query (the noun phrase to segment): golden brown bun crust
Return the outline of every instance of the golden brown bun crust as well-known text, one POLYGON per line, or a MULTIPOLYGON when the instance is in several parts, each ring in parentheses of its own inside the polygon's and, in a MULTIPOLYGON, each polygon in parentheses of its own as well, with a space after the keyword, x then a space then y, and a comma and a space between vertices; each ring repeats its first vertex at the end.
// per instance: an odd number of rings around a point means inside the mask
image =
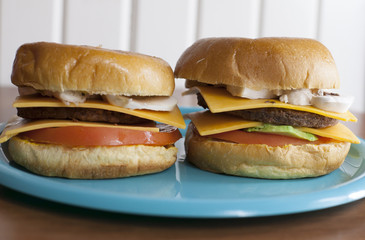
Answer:
POLYGON ((340 82, 338 72, 333 57, 327 48, 319 42, 311 39, 289 38, 260 38, 256 39, 236 38, 208 38, 197 41, 184 52, 177 62, 175 70, 175 77, 188 79, 210 84, 222 84, 248 88, 256 90, 264 88, 271 90, 280 89, 298 89, 302 88, 313 89, 330 89, 339 88, 340 82))
POLYGON ((13 70, 11 78, 13 84, 17 86, 29 86, 39 90, 48 90, 56 92, 62 92, 68 90, 81 91, 93 94, 131 95, 152 96, 156 95, 165 96, 171 96, 175 86, 173 73, 171 68, 163 59, 135 53, 110 50, 95 47, 70 45, 42 42, 23 44, 17 51, 13 66, 13 70))
POLYGON ((322 176, 329 173, 340 167, 347 155, 351 144, 347 142, 335 142, 328 144, 317 145, 309 144, 296 146, 292 145, 281 147, 272 147, 262 144, 239 144, 220 141, 198 135, 193 129, 193 125, 190 124, 186 134, 185 145, 187 160, 203 170, 219 173, 223 173, 233 175, 259 178, 278 179, 287 179, 322 176))
POLYGON ((172 166, 176 160, 177 152, 177 148, 173 146, 166 147, 138 145, 130 146, 101 147, 77 148, 70 148, 59 145, 33 143, 18 137, 14 137, 9 140, 9 153, 13 161, 35 173, 46 176, 53 176, 69 178, 86 179, 100 179, 126 177, 146 174, 160 172, 172 166))

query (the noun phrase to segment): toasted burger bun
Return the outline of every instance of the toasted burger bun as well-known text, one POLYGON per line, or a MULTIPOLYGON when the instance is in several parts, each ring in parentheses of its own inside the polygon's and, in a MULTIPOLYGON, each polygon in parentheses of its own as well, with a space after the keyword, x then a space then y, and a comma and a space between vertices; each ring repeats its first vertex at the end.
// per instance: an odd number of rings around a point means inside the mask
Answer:
POLYGON ((259 90, 263 88, 270 90, 286 90, 306 88, 307 89, 335 89, 339 88, 340 82, 338 72, 333 57, 327 48, 318 41, 310 39, 288 38, 261 38, 257 39, 235 38, 206 38, 196 42, 184 52, 177 62, 175 70, 175 77, 190 80, 195 80, 202 83, 218 85, 216 84, 228 85, 247 88, 255 90, 259 90))
POLYGON ((176 160, 177 152, 177 148, 173 146, 155 146, 135 145, 131 146, 95 147, 75 147, 73 148, 60 145, 34 143, 17 137, 14 137, 9 140, 8 150, 12 160, 29 170, 35 173, 46 176, 53 176, 69 178, 90 179, 100 179, 124 177, 160 172, 172 166, 176 160))
POLYGON ((190 124, 187 131, 185 141, 185 145, 187 160, 201 169, 217 173, 221 173, 240 176, 271 179, 289 179, 321 176, 329 173, 340 167, 349 151, 351 143, 346 142, 334 142, 329 144, 313 145, 315 144, 297 145, 288 145, 280 147, 273 147, 263 144, 240 144, 222 141, 201 136, 193 130, 193 124, 190 124))
POLYGON ((108 50, 100 48, 87 46, 64 45, 55 43, 38 42, 22 45, 17 51, 13 66, 13 69, 11 77, 12 83, 19 87, 24 86, 32 87, 38 90, 47 90, 55 92, 74 91, 79 91, 91 94, 104 94, 134 96, 171 96, 174 90, 175 85, 172 68, 166 62, 159 58, 128 52, 108 50))

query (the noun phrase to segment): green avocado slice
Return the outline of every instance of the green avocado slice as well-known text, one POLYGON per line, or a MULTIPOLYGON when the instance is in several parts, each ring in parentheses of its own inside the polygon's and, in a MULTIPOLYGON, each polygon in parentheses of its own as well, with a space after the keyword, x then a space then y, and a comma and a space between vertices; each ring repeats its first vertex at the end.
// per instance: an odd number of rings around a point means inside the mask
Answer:
POLYGON ((314 135, 313 134, 301 131, 291 126, 283 126, 267 124, 262 124, 264 125, 260 126, 249 128, 246 129, 247 132, 257 132, 270 133, 288 136, 303 139, 310 141, 315 141, 319 139, 314 135))

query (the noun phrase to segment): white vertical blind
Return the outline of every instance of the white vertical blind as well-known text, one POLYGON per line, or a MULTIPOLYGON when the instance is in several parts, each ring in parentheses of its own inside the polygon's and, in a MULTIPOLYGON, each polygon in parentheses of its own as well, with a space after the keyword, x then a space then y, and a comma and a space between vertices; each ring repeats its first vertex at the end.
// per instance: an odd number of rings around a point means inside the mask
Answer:
POLYGON ((156 0, 152 1, 148 0, 139 0, 137 6, 136 13, 138 17, 135 27, 136 34, 135 45, 133 50, 139 52, 155 56, 159 56, 170 63, 173 68, 178 57, 185 48, 187 41, 190 37, 186 35, 187 26, 186 28, 189 6, 189 2, 180 0, 156 0))
POLYGON ((200 5, 199 24, 199 31, 198 38, 211 37, 246 37, 253 38, 258 37, 260 14, 260 0, 248 0, 244 1, 238 0, 227 0, 223 1, 219 0, 202 0, 200 5))
POLYGON ((319 1, 317 0, 263 0, 262 5, 262 19, 260 33, 261 37, 275 36, 298 37, 316 38, 317 28, 318 9, 319 1))
MULTIPOLYGON (((274 36, 305 37, 318 39, 326 45, 332 53, 339 69, 341 80, 341 92, 355 96, 356 100, 352 110, 365 112, 365 1, 361 0, 202 0, 111 0, 104 1, 95 0, 0 0, 0 86, 11 86, 10 77, 12 64, 16 50, 22 43, 38 41, 49 41, 100 46, 113 49, 130 50, 159 57, 165 60, 174 68, 178 58, 184 50, 198 38, 232 36, 253 38, 257 37, 274 36)), ((177 79, 177 88, 183 88, 183 81, 177 79)))
POLYGON ((129 51, 131 47, 131 35, 132 13, 132 0, 122 0, 119 10, 119 21, 121 22, 119 32, 119 37, 120 43, 119 45, 121 50, 124 50, 129 51))
POLYGON ((101 46, 107 48, 115 48, 119 49, 124 45, 122 37, 120 33, 122 30, 123 22, 121 18, 120 10, 123 2, 119 0, 113 0, 103 1, 103 4, 100 4, 100 0, 65 0, 65 11, 64 42, 70 44, 80 44, 96 46, 101 46))
POLYGON ((1 0, 0 27, 0 85, 10 85, 10 77, 13 60, 18 47, 25 42, 42 41, 54 41, 56 42, 60 40, 61 25, 61 21, 55 18, 61 15, 62 8, 58 6, 62 6, 62 2, 58 0, 1 0))

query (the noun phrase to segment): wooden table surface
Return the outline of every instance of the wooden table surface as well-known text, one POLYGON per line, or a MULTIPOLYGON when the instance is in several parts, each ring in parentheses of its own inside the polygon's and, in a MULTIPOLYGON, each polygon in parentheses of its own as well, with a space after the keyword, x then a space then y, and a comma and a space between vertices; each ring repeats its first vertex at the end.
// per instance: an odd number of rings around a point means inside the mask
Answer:
MULTIPOLYGON (((0 239, 89 239, 187 239, 327 239, 365 239, 365 199, 344 205, 322 210, 298 214, 268 217, 232 219, 182 219, 138 216, 98 211, 69 206, 48 201, 22 194, 0 185, 0 239)), ((11 103, 17 94, 16 88, 2 87, 0 91, 0 122, 6 121, 9 117, 16 113, 11 107, 11 103)), ((360 137, 365 138, 363 114, 354 114, 359 118, 359 122, 348 126, 360 137)), ((189 104, 191 100, 183 102, 189 104)))

